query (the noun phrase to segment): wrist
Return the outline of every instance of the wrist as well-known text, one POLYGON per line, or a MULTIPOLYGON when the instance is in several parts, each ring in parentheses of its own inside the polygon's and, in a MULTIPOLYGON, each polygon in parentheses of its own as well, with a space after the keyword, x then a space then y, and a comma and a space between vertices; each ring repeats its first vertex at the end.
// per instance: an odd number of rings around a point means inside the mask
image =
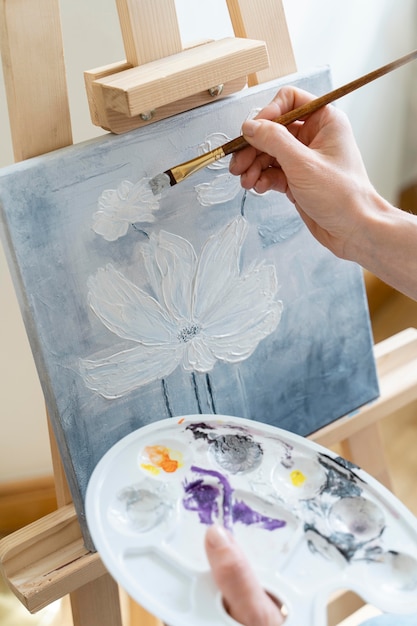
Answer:
POLYGON ((398 211, 383 198, 370 184, 367 188, 359 188, 350 194, 350 202, 346 210, 350 212, 353 225, 350 235, 346 239, 343 251, 343 258, 353 261, 372 271, 368 266, 378 259, 381 241, 385 239, 390 230, 390 225, 396 222, 392 213, 398 211))
POLYGON ((345 258, 356 262, 388 284, 409 296, 417 299, 417 217, 395 207, 378 194, 375 189, 371 188, 365 194, 355 200, 355 211, 358 216, 355 229, 345 247, 345 258))

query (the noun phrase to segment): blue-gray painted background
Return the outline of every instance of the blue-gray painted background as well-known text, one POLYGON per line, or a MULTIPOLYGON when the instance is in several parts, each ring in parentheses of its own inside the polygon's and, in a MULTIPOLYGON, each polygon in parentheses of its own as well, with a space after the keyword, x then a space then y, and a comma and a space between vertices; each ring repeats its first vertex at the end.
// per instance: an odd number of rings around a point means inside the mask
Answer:
POLYGON ((302 77, 298 75, 249 89, 222 101, 121 136, 109 135, 3 169, 0 173, 0 194, 4 241, 44 393, 78 512, 83 518, 83 500, 89 476, 101 456, 122 436, 149 422, 176 415, 214 412, 252 418, 305 436, 378 396, 371 334, 361 269, 332 255, 314 240, 285 196, 245 194, 228 174, 226 162, 221 169, 206 169, 155 198, 149 196, 142 181, 194 156, 206 138, 215 143, 239 135, 241 122, 254 110, 270 101, 280 85, 290 81, 319 95, 332 88, 328 70, 320 69, 302 77))

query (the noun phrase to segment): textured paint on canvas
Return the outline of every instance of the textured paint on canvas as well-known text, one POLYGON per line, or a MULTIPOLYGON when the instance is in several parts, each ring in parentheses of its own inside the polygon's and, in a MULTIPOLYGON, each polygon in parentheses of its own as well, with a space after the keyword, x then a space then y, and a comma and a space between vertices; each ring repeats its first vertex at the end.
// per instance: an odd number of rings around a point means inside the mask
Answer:
MULTIPOLYGON (((361 271, 356 265, 339 260, 315 242, 286 197, 271 192, 262 196, 241 190, 238 180, 229 174, 227 159, 155 197, 148 187, 149 177, 239 134, 241 121, 271 99, 285 79, 244 91, 228 99, 121 136, 110 135, 1 170, 0 194, 4 240, 41 381, 77 506, 82 515, 83 498, 90 473, 105 451, 125 434, 149 422, 180 414, 215 413, 248 417, 306 435, 376 397, 378 392, 369 322, 361 271)), ((328 71, 320 70, 293 81, 319 95, 331 88, 328 71)))

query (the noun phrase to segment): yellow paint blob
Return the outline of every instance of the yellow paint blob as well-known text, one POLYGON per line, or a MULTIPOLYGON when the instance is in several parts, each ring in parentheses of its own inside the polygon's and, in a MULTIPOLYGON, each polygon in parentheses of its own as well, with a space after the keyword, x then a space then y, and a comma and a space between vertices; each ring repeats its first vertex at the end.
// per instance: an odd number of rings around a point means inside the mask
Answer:
POLYGON ((290 473, 290 477, 292 484, 296 487, 301 487, 304 483, 306 480, 306 476, 299 470, 294 470, 290 473))
POLYGON ((182 466, 182 455, 180 452, 172 450, 165 446, 159 445, 145 446, 145 452, 149 459, 150 464, 142 464, 142 467, 144 467, 153 473, 159 473, 159 469, 161 469, 167 473, 172 473, 182 466))
POLYGON ((141 467, 149 472, 154 475, 158 475, 160 473, 160 469, 150 464, 143 463, 142 462, 141 467))

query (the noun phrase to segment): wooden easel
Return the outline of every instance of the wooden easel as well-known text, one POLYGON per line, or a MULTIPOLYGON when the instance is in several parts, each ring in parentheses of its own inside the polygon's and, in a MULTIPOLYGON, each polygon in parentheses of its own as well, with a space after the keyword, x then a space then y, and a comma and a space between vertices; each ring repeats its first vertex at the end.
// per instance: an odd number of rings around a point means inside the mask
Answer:
MULTIPOLYGON (((249 41, 231 42, 225 48, 210 42, 190 51, 182 51, 173 0, 157 0, 117 0, 127 61, 86 72, 86 83, 93 122, 118 133, 202 104, 242 88, 246 81, 246 68, 250 67, 249 83, 254 84, 296 71, 281 2, 277 0, 259 0, 254 11, 251 0, 228 0, 228 6, 236 36, 249 41), (161 67, 171 67, 175 56, 176 79, 165 84, 162 98, 156 78, 161 67), (265 70, 265 44, 268 52, 271 65, 265 70)), ((28 610, 33 612, 70 593, 74 626, 122 626, 118 586, 107 573, 97 554, 86 551, 52 431, 51 443, 58 504, 57 511, 0 541, 0 561, 11 588, 28 610)), ((66 84, 58 0, 1 0, 0 26, 2 51, 15 157, 17 161, 70 145, 72 140, 66 84)), ((389 481, 378 432, 378 421, 417 398, 417 331, 409 330, 375 347, 381 387, 381 398, 354 416, 343 418, 313 435, 312 439, 326 446, 341 444, 345 455, 389 486, 389 481)), ((158 620, 135 606, 132 613, 140 626, 160 624, 158 620)))

